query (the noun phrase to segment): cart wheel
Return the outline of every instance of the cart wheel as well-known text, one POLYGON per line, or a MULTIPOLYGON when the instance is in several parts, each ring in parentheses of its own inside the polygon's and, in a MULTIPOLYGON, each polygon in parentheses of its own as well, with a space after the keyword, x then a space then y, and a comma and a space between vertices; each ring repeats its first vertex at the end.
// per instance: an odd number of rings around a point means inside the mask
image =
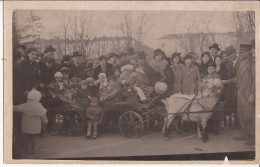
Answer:
POLYGON ((54 129, 61 133, 62 134, 66 134, 64 135, 71 136, 78 135, 82 132, 84 125, 85 120, 80 110, 74 107, 70 106, 62 106, 55 112, 54 117, 54 129))
POLYGON ((123 135, 128 138, 137 138, 141 136, 143 132, 144 128, 144 123, 142 118, 137 112, 131 111, 127 111, 120 116, 119 121, 119 128, 122 134, 123 135))

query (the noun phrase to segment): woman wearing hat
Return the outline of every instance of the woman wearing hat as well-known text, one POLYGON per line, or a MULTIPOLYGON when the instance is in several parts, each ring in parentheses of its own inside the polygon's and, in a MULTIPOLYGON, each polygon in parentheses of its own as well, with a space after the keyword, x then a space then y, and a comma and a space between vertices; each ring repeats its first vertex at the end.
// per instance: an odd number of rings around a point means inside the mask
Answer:
POLYGON ((213 61, 214 61, 216 56, 217 56, 219 51, 220 51, 219 45, 216 43, 215 43, 210 46, 209 47, 210 57, 212 60, 213 61))
POLYGON ((207 51, 206 51, 202 53, 201 56, 201 64, 199 66, 199 71, 201 75, 201 77, 202 79, 207 76, 208 72, 207 71, 207 67, 209 63, 212 63, 212 61, 210 57, 210 53, 207 51))
POLYGON ((200 89, 201 77, 198 69, 197 66, 196 66, 192 64, 192 56, 188 54, 187 54, 184 59, 185 64, 183 68, 182 69, 180 83, 181 89, 181 93, 184 94, 189 95, 198 93, 196 92, 201 90, 200 89))
MULTIPOLYGON (((164 53, 161 49, 156 49, 154 52, 154 58, 150 61, 148 66, 147 69, 147 75, 149 79, 150 83, 150 84, 153 88, 155 84, 160 81, 163 82, 164 82, 168 85, 172 85, 174 78, 174 76, 169 64, 165 58, 164 53)), ((169 88, 165 94, 165 96, 169 96, 173 94, 172 93, 171 87, 168 86, 168 89, 169 88)))
POLYGON ((171 59, 172 64, 171 68, 173 72, 174 76, 174 82, 172 86, 174 87, 172 89, 173 93, 174 94, 179 93, 180 91, 180 84, 181 74, 183 66, 184 65, 180 63, 180 54, 182 53, 173 53, 171 59))

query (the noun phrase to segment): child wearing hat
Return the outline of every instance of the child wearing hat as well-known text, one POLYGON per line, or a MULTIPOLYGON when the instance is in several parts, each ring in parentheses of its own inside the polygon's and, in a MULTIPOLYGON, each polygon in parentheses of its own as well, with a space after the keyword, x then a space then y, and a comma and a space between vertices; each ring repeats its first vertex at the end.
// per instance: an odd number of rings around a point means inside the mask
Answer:
POLYGON ((14 106, 14 111, 17 111, 22 113, 22 119, 21 128, 23 135, 23 142, 27 153, 33 154, 35 151, 35 146, 37 137, 40 133, 42 128, 42 123, 45 126, 48 122, 48 120, 46 116, 46 111, 47 111, 42 105, 40 102, 41 97, 41 93, 39 91, 35 90, 31 90, 28 94, 27 98, 27 102, 17 106, 14 106))

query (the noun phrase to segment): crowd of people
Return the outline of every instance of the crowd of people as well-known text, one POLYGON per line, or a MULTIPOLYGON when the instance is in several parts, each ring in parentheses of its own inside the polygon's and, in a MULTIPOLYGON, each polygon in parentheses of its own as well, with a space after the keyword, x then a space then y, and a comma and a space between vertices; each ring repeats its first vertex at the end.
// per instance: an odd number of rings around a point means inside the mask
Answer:
MULTIPOLYGON (((31 134, 39 134, 41 128, 38 121, 45 120, 42 122, 47 123, 48 113, 44 108, 45 104, 39 96, 44 97, 49 94, 53 97, 58 97, 65 100, 76 100, 78 105, 85 110, 88 123, 87 137, 96 139, 97 135, 97 126, 101 119, 106 119, 105 113, 108 106, 119 101, 119 95, 121 91, 131 89, 136 90, 140 103, 148 103, 151 99, 159 94, 163 99, 177 93, 189 95, 195 94, 201 91, 203 82, 207 79, 212 78, 220 78, 225 86, 221 100, 225 102, 224 111, 221 115, 221 128, 228 127, 238 128, 241 127, 243 133, 235 140, 248 140, 247 144, 254 144, 254 114, 255 84, 254 39, 251 44, 243 44, 237 49, 233 46, 229 46, 221 50, 218 44, 215 43, 209 47, 208 51, 202 53, 200 62, 194 60, 195 53, 189 52, 182 56, 181 53, 174 53, 168 57, 160 48, 155 50, 151 60, 147 61, 147 54, 143 51, 135 51, 131 47, 124 53, 111 53, 105 56, 99 56, 98 61, 86 60, 78 51, 74 51, 72 55, 64 55, 60 64, 55 61, 54 56, 55 48, 51 45, 47 45, 43 53, 34 48, 27 48, 21 44, 14 49, 13 56, 13 102, 15 109, 23 113, 22 125, 22 132, 27 135, 27 140, 31 142, 31 153, 34 150, 35 140, 30 138, 31 134), (38 110, 35 115, 40 117, 38 120, 31 121, 33 115, 31 110, 38 110), (37 107, 42 103, 44 107, 40 106, 40 111, 37 107), (91 133, 92 125, 94 130, 91 133), (34 126, 33 130, 30 126, 34 126)), ((21 124, 18 120, 15 124, 21 124)))

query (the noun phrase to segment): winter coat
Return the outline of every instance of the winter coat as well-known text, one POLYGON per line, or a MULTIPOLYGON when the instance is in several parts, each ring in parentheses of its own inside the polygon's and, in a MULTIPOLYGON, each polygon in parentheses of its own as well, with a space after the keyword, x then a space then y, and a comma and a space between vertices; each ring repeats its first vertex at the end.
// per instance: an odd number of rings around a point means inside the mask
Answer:
POLYGON ((54 74, 58 71, 58 67, 53 65, 54 66, 49 69, 45 66, 47 65, 43 65, 40 70, 40 75, 41 73, 40 79, 40 83, 42 83, 47 87, 52 80, 54 80, 54 74))
POLYGON ((197 91, 200 90, 200 86, 201 80, 200 74, 198 69, 195 65, 187 66, 185 65, 182 69, 180 82, 181 88, 181 93, 187 95, 196 94, 197 91))
POLYGON ((87 79, 82 77, 85 76, 81 74, 84 73, 85 67, 86 69, 85 63, 81 63, 77 66, 74 64, 72 64, 70 76, 70 78, 77 77, 83 79, 87 79))
POLYGON ((183 64, 178 64, 176 65, 172 65, 171 68, 173 72, 174 76, 174 81, 172 85, 172 88, 173 94, 179 93, 181 91, 181 87, 180 83, 181 85, 181 80, 183 64))
POLYGON ((24 60, 21 65, 22 73, 23 81, 25 85, 25 90, 31 91, 30 90, 35 87, 36 89, 39 85, 40 77, 40 68, 39 64, 33 61, 28 60, 24 60))
POLYGON ((135 71, 134 77, 135 85, 143 90, 144 94, 149 97, 153 91, 153 86, 152 88, 149 84, 149 80, 145 72, 145 70, 137 68, 135 71))
POLYGON ((102 117, 102 112, 103 114, 102 108, 99 106, 91 106, 89 107, 88 107, 86 112, 86 116, 88 120, 88 121, 95 122, 100 122, 102 117))
POLYGON ((217 74, 219 74, 221 80, 226 80, 227 78, 227 71, 224 64, 222 63, 220 66, 220 68, 217 72, 216 70, 217 74))
POLYGON ((47 110, 43 107, 41 103, 32 101, 29 101, 25 103, 14 107, 14 110, 22 113, 22 122, 21 126, 23 134, 24 133, 35 134, 39 134, 41 131, 42 123, 46 125, 48 121, 46 116, 46 112, 47 110))

